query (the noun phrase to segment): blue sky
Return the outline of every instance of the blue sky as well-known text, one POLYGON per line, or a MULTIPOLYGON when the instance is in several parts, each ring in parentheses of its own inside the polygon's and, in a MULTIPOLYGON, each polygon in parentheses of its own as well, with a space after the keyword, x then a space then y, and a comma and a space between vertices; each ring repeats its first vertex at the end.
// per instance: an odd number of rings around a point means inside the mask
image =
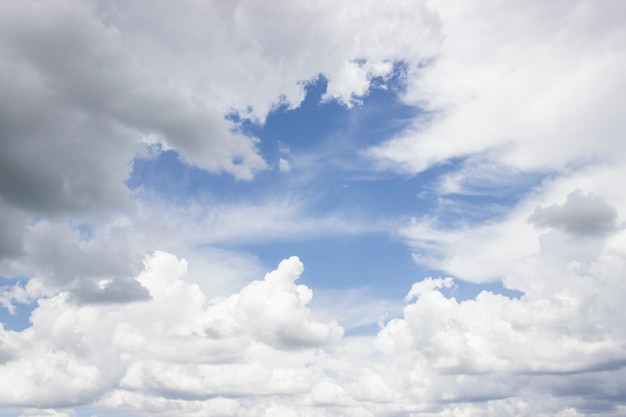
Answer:
POLYGON ((626 196, 620 186, 625 172, 624 125, 626 49, 622 2, 538 2, 321 1, 143 2, 53 0, 45 2, 8 0, 0 12, 0 416, 227 416, 238 417, 305 416, 619 416, 625 414, 626 348, 623 272, 626 267, 626 196))
MULTIPOLYGON (((458 168, 458 162, 450 161, 415 175, 372 171, 370 162, 361 154, 362 148, 379 143, 402 131, 412 119, 419 116, 419 108, 403 104, 398 96, 403 90, 403 66, 399 64, 389 78, 372 80, 372 86, 356 105, 350 108, 333 101, 322 101, 322 95, 326 92, 327 80, 322 76, 305 84, 306 97, 298 107, 292 110, 283 105, 272 111, 263 125, 231 115, 241 130, 260 139, 260 150, 267 161, 274 161, 274 169, 258 174, 253 181, 242 181, 227 175, 211 174, 185 163, 175 151, 159 151, 157 156, 134 160, 128 184, 130 189, 150 192, 182 205, 192 202, 209 205, 219 202, 253 204, 266 198, 277 197, 304 201, 306 215, 314 217, 342 213, 359 217, 373 225, 372 230, 341 235, 306 233, 284 239, 258 239, 242 242, 224 242, 227 247, 248 252, 260 259, 268 270, 285 258, 297 254, 305 263, 307 271, 301 281, 312 288, 325 289, 363 288, 394 299, 402 297, 416 280, 443 272, 416 264, 411 257, 411 251, 389 228, 407 222, 411 216, 427 216, 440 209, 432 199, 438 176, 458 168), (276 162, 281 158, 290 161, 290 172, 282 172, 276 162)), ((502 193, 455 197, 463 206, 479 208, 470 216, 463 216, 464 220, 480 221, 491 217, 490 213, 481 213, 479 207, 491 204, 506 207, 514 204, 517 198, 540 180, 541 176, 535 175, 532 182, 510 185, 502 193)), ((473 298, 482 288, 494 291, 506 290, 496 282, 479 287, 460 281, 455 295, 460 299, 473 298)), ((437 215, 444 221, 457 221, 458 214, 438 211, 437 215)))

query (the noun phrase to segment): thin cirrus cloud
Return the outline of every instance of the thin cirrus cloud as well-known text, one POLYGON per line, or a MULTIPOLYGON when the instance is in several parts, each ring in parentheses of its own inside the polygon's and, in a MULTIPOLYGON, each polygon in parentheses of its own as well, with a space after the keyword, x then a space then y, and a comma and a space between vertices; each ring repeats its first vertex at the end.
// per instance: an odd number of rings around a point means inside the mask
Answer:
POLYGON ((623 309, 626 250, 623 152, 626 45, 622 1, 490 2, 208 1, 6 1, 0 10, 0 412, 8 416, 150 415, 259 417, 279 416, 618 416, 626 413, 626 338, 623 309))

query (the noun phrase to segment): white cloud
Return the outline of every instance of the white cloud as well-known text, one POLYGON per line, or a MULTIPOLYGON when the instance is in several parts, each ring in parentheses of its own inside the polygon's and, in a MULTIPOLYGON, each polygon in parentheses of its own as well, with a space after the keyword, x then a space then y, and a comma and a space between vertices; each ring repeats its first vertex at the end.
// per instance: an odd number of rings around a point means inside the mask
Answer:
POLYGON ((552 248, 542 247, 542 254, 521 259, 504 280, 509 287, 525 291, 521 299, 512 299, 487 292, 480 293, 475 299, 460 302, 445 297, 437 288, 447 285, 445 280, 424 280, 419 291, 412 290, 408 295, 418 294, 417 300, 406 306, 402 318, 391 320, 377 336, 376 343, 381 350, 394 357, 399 369, 397 373, 389 370, 389 375, 405 375, 413 371, 425 376, 420 382, 409 383, 418 398, 429 398, 433 401, 460 403, 445 413, 431 415, 456 415, 452 410, 471 410, 482 415, 499 415, 490 408, 498 403, 511 414, 514 409, 522 415, 537 415, 541 411, 547 415, 551 412, 576 415, 576 409, 563 407, 570 401, 575 401, 579 410, 588 409, 589 413, 600 412, 601 404, 594 404, 594 396, 573 398, 581 387, 591 383, 585 379, 591 374, 610 385, 610 381, 623 379, 626 357, 623 352, 626 336, 615 314, 619 309, 617 298, 621 297, 625 289, 621 283, 620 272, 625 259, 623 231, 610 237, 601 253, 593 259, 574 262, 549 256, 552 248), (552 404, 540 404, 540 393, 544 388, 552 404), (514 398, 527 403, 522 407, 511 402, 514 398), (506 401, 497 401, 503 397, 511 397, 506 401))
POLYGON ((157 252, 145 260, 145 269, 137 279, 150 293, 150 299, 116 306, 105 304, 75 304, 66 292, 41 300, 31 316, 32 327, 19 333, 2 330, 3 361, 0 398, 3 404, 21 406, 64 407, 88 403, 119 386, 128 390, 154 390, 172 398, 254 395, 301 392, 309 390, 318 371, 303 372, 304 363, 315 358, 315 349, 337 342, 343 331, 335 322, 315 322, 306 306, 312 298, 312 291, 305 286, 295 284, 304 267, 295 256, 284 261, 261 281, 253 281, 240 291, 226 298, 207 299, 197 284, 187 283, 181 279, 187 268, 186 262, 164 252, 157 252), (283 349, 295 352, 286 358, 283 349))
POLYGON ((312 299, 312 292, 307 286, 293 284, 303 271, 303 266, 297 257, 292 257, 280 263, 278 270, 266 275, 264 281, 256 281, 248 285, 239 293, 209 307, 209 315, 214 314, 215 319, 210 321, 207 329, 220 335, 241 332, 255 335, 268 344, 279 347, 318 345, 323 346, 341 337, 343 331, 337 324, 327 325, 310 320, 310 311, 305 307, 312 299))
POLYGON ((415 262, 471 282, 486 282, 499 280, 511 266, 512 262, 524 256, 536 253, 539 248, 536 231, 527 221, 529 214, 527 208, 522 206, 502 220, 476 225, 462 225, 448 228, 431 218, 415 218, 399 233, 414 250, 413 257, 415 262))
MULTIPOLYGON (((377 335, 342 337, 342 329, 332 321, 316 321, 308 307, 313 292, 296 282, 304 267, 296 257, 283 260, 276 270, 227 297, 207 297, 197 284, 183 281, 187 263, 161 251, 146 258, 144 271, 136 278, 150 293, 152 299, 121 305, 78 305, 64 293, 42 300, 32 314, 32 327, 21 332, 0 331, 2 372, 0 398, 3 404, 47 409, 85 404, 131 413, 198 416, 213 413, 230 416, 262 416, 279 409, 297 415, 358 416, 407 414, 438 416, 473 414, 489 415, 569 415, 618 405, 614 399, 605 404, 593 399, 625 394, 614 384, 626 380, 624 348, 626 341, 619 309, 626 290, 620 281, 625 259, 623 230, 608 236, 601 253, 592 260, 575 263, 548 256, 548 247, 541 254, 521 260, 504 281, 526 293, 518 300, 484 291, 472 300, 459 301, 446 297, 439 291, 454 284, 451 279, 427 279, 412 286, 402 315, 385 323, 377 335), (596 394, 583 396, 577 394, 592 383, 596 394)), ((620 415, 617 408, 606 415, 620 415)))
POLYGON ((370 149, 369 154, 384 168, 413 172, 419 172, 451 158, 481 154, 513 169, 528 170, 562 170, 570 164, 599 159, 620 160, 624 153, 622 137, 626 127, 618 110, 624 106, 625 83, 620 75, 626 69, 626 31, 616 15, 623 11, 623 3, 616 1, 601 6, 581 1, 544 3, 539 0, 519 4, 479 2, 437 2, 435 7, 441 18, 445 38, 439 55, 427 66, 413 69, 405 99, 423 107, 431 116, 418 118, 414 126, 388 142, 370 149))
POLYGON ((418 263, 470 282, 486 282, 501 280, 519 260, 541 253, 541 246, 550 248, 546 256, 583 260, 594 259, 603 247, 606 235, 619 230, 626 211, 626 201, 622 192, 613 185, 624 175, 624 167, 611 164, 595 164, 545 180, 522 196, 512 208, 504 210, 500 209, 489 215, 487 219, 471 220, 475 216, 473 210, 490 210, 486 204, 462 209, 468 212, 455 213, 462 221, 446 223, 446 216, 451 209, 445 206, 445 198, 440 198, 441 217, 416 217, 398 231, 398 236, 406 241, 413 250, 414 260, 418 263))

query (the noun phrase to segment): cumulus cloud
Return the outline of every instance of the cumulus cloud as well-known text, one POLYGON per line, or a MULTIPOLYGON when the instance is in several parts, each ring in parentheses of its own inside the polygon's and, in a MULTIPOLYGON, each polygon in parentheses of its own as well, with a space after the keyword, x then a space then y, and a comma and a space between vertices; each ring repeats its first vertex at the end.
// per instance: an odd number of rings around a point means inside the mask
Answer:
MULTIPOLYGON (((417 299, 405 307, 403 317, 388 322, 376 338, 377 347, 393 356, 399 367, 409 366, 404 372, 398 371, 397 375, 415 374, 431 376, 406 384, 411 386, 417 398, 429 398, 434 401, 459 404, 453 409, 478 412, 482 415, 499 415, 492 409, 497 403, 503 412, 536 415, 533 409, 565 413, 567 403, 588 413, 605 412, 619 413, 616 403, 607 404, 597 400, 604 394, 577 397, 578 390, 589 383, 589 374, 611 386, 613 381, 622 379, 626 358, 623 353, 625 335, 613 312, 619 309, 616 294, 624 291, 619 271, 624 260, 624 248, 619 245, 625 235, 621 232, 608 239, 606 248, 593 261, 563 261, 542 254, 520 260, 505 279, 506 285, 525 292, 520 299, 512 299, 484 291, 474 299, 459 302, 453 298, 446 298, 438 289, 449 285, 449 280, 429 279, 415 285, 409 294, 417 299), (552 403, 540 407, 534 390, 548 390, 552 403), (516 405, 513 397, 521 402, 516 405)), ((424 415, 456 415, 443 412, 424 415)))
POLYGON ((198 285, 181 280, 187 269, 186 262, 164 252, 156 252, 145 260, 145 270, 136 278, 150 294, 150 299, 122 305, 73 303, 69 293, 65 292, 41 300, 31 316, 32 327, 22 332, 2 331, 3 360, 2 403, 8 405, 46 408, 76 406, 94 401, 103 394, 115 395, 115 387, 178 400, 224 396, 258 395, 305 392, 311 387, 318 370, 302 371, 303 364, 315 358, 317 349, 335 344, 344 332, 335 322, 314 321, 306 305, 311 301, 312 291, 305 286, 294 284, 304 269, 297 257, 287 259, 261 281, 255 281, 228 297, 208 300, 198 285), (282 350, 295 352, 286 357, 282 350))
POLYGON ((315 321, 308 307, 313 291, 295 283, 303 271, 303 265, 295 256, 281 262, 276 270, 227 297, 208 298, 197 284, 183 281, 187 263, 163 251, 145 258, 145 267, 136 279, 150 292, 151 299, 114 307, 108 304, 77 305, 65 292, 40 301, 31 317, 32 327, 19 333, 0 329, 2 352, 2 403, 31 408, 23 414, 61 412, 58 408, 85 404, 132 413, 197 416, 210 412, 231 416, 263 416, 279 410, 296 415, 358 416, 407 414, 442 416, 473 413, 490 416, 507 415, 572 415, 603 412, 619 416, 619 399, 626 394, 617 382, 626 380, 625 336, 618 311, 626 290, 621 281, 625 258, 624 231, 610 234, 601 253, 591 261, 573 263, 539 255, 520 261, 504 281, 525 294, 517 300, 485 291, 473 299, 461 301, 446 297, 441 290, 454 285, 452 278, 429 278, 412 285, 402 314, 384 323, 376 335, 342 337, 343 330, 333 321, 315 321))
POLYGON ((310 311, 305 307, 312 299, 312 292, 308 287, 294 283, 303 271, 303 265, 296 256, 282 262, 277 270, 266 275, 264 280, 251 283, 243 289, 240 293, 212 306, 209 310, 215 311, 218 318, 214 326, 209 326, 208 331, 219 334, 242 331, 238 328, 243 327, 243 333, 257 335, 269 344, 281 347, 317 345, 325 345, 341 337, 343 330, 335 324, 330 326, 315 322, 310 320, 310 311), (285 310, 290 311, 289 315, 285 315, 285 310), (235 322, 230 324, 229 321, 234 318, 235 322))

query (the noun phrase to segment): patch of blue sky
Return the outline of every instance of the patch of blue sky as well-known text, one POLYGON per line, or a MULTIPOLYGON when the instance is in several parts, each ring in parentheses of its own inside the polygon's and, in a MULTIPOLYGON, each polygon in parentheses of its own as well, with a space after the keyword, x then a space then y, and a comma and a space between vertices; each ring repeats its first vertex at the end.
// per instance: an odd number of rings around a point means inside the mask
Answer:
MULTIPOLYGON (((30 320, 30 316, 33 310, 38 306, 37 302, 33 301, 22 303, 12 300, 13 312, 10 312, 8 308, 4 306, 0 306, 0 320, 5 330, 20 331, 31 326, 30 320)), ((5 279, 0 287, 0 293, 11 290, 11 288, 17 285, 22 287, 26 285, 27 279, 5 279)))
MULTIPOLYGON (((419 111, 415 108, 404 104, 398 99, 398 93, 402 88, 401 70, 385 80, 373 81, 374 86, 362 100, 362 104, 349 108, 333 100, 321 101, 327 87, 327 81, 323 76, 305 85, 306 93, 305 99, 298 108, 289 110, 286 105, 277 107, 268 116, 264 124, 260 125, 233 113, 229 117, 243 133, 261 138, 258 146, 262 154, 271 165, 288 150, 293 157, 316 154, 325 162, 325 169, 334 164, 344 170, 359 162, 358 151, 368 145, 377 143, 405 127, 419 111)), ((128 181, 131 188, 142 186, 154 189, 161 189, 168 186, 168 180, 185 180, 182 187, 166 190, 185 195, 197 191, 201 183, 210 190, 224 182, 229 186, 244 185, 245 181, 237 181, 229 175, 213 175, 187 166, 179 161, 175 151, 160 152, 156 158, 137 158, 133 164, 133 171, 128 181), (163 174, 164 168, 171 172, 163 174)), ((256 186, 262 186, 265 179, 274 175, 258 174, 254 181, 256 186)))
POLYGON ((20 410, 16 408, 12 407, 0 407, 0 417, 16 417, 22 414, 20 410))
POLYGON ((355 147, 363 147, 377 143, 408 126, 419 113, 419 109, 405 104, 398 98, 402 90, 402 80, 400 73, 385 80, 376 79, 366 95, 360 99, 360 103, 350 108, 333 100, 321 100, 327 89, 327 80, 322 76, 306 85, 306 97, 298 108, 289 110, 286 106, 279 107, 269 115, 263 126, 243 122, 241 125, 244 132, 257 135, 262 141, 260 146, 262 150, 270 150, 276 141, 287 144, 294 152, 318 150, 330 147, 333 154, 343 159, 343 152, 354 151, 355 147))
POLYGON ((94 235, 93 227, 89 224, 83 222, 77 223, 70 219, 68 222, 70 226, 74 231, 78 233, 81 241, 88 241, 92 239, 94 235))
POLYGON ((381 233, 371 233, 349 236, 330 236, 294 242, 275 242, 244 246, 243 249, 258 256, 268 268, 273 268, 282 259, 296 254, 305 265, 305 270, 298 282, 314 289, 338 289, 361 288, 375 289, 378 296, 385 298, 402 298, 409 290, 413 282, 418 281, 430 272, 413 262, 410 252, 401 242, 391 240, 388 235, 381 233))
POLYGON ((446 190, 441 187, 447 176, 461 176, 465 165, 469 157, 457 157, 446 161, 431 168, 417 177, 424 178, 424 188, 419 196, 423 199, 437 199, 436 203, 432 203, 429 215, 437 219, 439 227, 443 229, 454 229, 460 225, 467 226, 500 220, 516 205, 527 197, 528 193, 534 190, 551 177, 552 173, 540 171, 521 171, 507 170, 493 174, 485 179, 477 178, 462 178, 463 183, 459 190, 446 190))
MULTIPOLYGON (((405 104, 398 98, 402 91, 402 66, 398 65, 391 78, 373 80, 373 86, 359 104, 349 108, 333 100, 322 101, 328 83, 323 77, 306 84, 306 98, 297 109, 278 106, 261 126, 234 114, 229 116, 244 133, 258 137, 260 152, 275 169, 261 172, 251 181, 239 181, 226 174, 212 174, 184 163, 174 151, 165 151, 150 159, 135 159, 128 184, 131 189, 143 189, 178 203, 186 203, 193 200, 201 204, 228 203, 255 203, 271 197, 294 197, 306 203, 305 215, 316 217, 335 214, 356 216, 362 221, 402 224, 410 217, 436 215, 444 228, 460 221, 483 222, 502 213, 542 179, 539 175, 520 176, 518 181, 477 193, 445 195, 448 204, 443 204, 436 185, 442 175, 461 169, 466 159, 461 158, 445 162, 419 174, 411 176, 375 170, 361 155, 362 150, 389 138, 405 129, 418 114, 420 110, 405 104), (281 172, 277 167, 279 158, 285 158, 291 165, 290 172, 281 172)), ((409 248, 401 242, 394 240, 389 232, 374 231, 350 235, 300 236, 281 241, 271 240, 241 243, 232 242, 228 245, 258 256, 270 271, 281 259, 297 254, 307 267, 302 282, 314 288, 375 288, 381 296, 393 298, 404 297, 413 283, 429 276, 443 276, 441 272, 425 269, 413 262, 409 248)), ((461 299, 471 298, 484 289, 512 296, 498 283, 480 287, 458 281, 455 296, 461 299)))
MULTIPOLYGON (((446 277, 446 273, 417 264, 411 258, 411 252, 402 242, 394 240, 384 233, 372 233, 350 236, 332 236, 294 242, 276 242, 242 246, 239 248, 254 254, 260 258, 268 270, 273 268, 280 260, 296 254, 305 265, 305 270, 298 282, 314 289, 347 289, 360 288, 375 292, 377 297, 393 300, 403 299, 414 283, 429 277, 446 277)), ((444 295, 462 300, 471 299, 484 290, 514 298, 518 298, 522 293, 506 289, 500 281, 483 284, 475 284, 462 281, 457 279, 453 288, 444 291, 444 295)))
MULTIPOLYGON (((226 174, 212 174, 183 163, 175 151, 163 151, 154 158, 137 158, 133 164, 133 171, 127 183, 131 189, 143 189, 158 193, 176 202, 184 202, 190 199, 202 201, 218 198, 222 201, 252 200, 268 196, 293 193, 308 196, 335 199, 341 193, 344 199, 353 199, 358 194, 363 196, 364 202, 379 201, 390 201, 389 197, 375 198, 376 193, 393 194, 394 204, 389 205, 390 209, 405 207, 398 199, 403 198, 407 187, 410 203, 415 202, 413 196, 421 191, 421 187, 411 187, 412 182, 394 175, 372 172, 358 153, 368 145, 386 138, 405 126, 417 110, 398 101, 396 88, 373 87, 360 105, 350 109, 334 101, 320 101, 327 87, 327 81, 322 77, 306 86, 306 98, 299 108, 290 110, 285 107, 280 107, 270 114, 262 127, 245 120, 239 121, 240 128, 247 133, 260 138, 259 148, 268 162, 276 167, 280 158, 288 160, 292 167, 292 172, 283 173, 276 169, 258 173, 253 182, 239 181, 226 174)), ((393 84, 391 79, 386 85, 393 84)))

